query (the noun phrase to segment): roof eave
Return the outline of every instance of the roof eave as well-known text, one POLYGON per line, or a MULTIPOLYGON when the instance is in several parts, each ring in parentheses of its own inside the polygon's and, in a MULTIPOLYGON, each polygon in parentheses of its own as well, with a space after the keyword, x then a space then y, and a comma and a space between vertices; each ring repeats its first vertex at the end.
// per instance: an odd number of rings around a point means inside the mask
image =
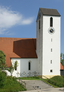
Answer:
POLYGON ((42 15, 49 16, 56 16, 60 17, 62 15, 54 15, 44 14, 42 15))

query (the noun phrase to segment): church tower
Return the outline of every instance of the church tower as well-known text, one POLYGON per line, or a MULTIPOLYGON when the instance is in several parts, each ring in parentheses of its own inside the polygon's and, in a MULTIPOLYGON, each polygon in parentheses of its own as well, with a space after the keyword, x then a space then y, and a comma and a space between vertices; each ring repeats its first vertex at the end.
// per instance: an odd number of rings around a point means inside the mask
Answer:
POLYGON ((52 9, 40 8, 38 14, 36 24, 37 22, 36 26, 37 24, 37 32, 36 47, 37 45, 36 50, 38 58, 38 71, 40 76, 43 77, 45 77, 43 76, 50 78, 48 77, 52 77, 55 76, 60 75, 60 24, 61 16, 57 10, 56 9, 52 9))

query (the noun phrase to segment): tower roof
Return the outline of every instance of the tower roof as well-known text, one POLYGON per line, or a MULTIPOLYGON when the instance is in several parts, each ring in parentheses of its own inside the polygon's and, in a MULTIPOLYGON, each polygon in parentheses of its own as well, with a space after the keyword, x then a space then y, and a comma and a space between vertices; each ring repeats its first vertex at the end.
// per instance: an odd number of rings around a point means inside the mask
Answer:
POLYGON ((40 8, 39 11, 41 11, 43 15, 48 15, 57 16, 61 16, 57 10, 55 9, 50 9, 44 8, 40 8))
MULTIPOLYGON (((57 10, 55 9, 42 8, 39 8, 39 10, 38 15, 39 15, 40 12, 42 15, 51 16, 61 16, 57 10)), ((38 17, 37 15, 37 20, 38 18, 38 17)))

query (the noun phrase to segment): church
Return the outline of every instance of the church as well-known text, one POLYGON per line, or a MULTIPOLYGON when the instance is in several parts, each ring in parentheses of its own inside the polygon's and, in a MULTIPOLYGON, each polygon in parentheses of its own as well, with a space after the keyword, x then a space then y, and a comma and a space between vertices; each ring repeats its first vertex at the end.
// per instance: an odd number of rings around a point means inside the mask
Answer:
POLYGON ((45 77, 48 78, 55 76, 60 75, 60 39, 61 23, 61 16, 57 10, 55 9, 39 8, 39 9, 36 22, 36 38, 6 38, 0 37, 0 50, 1 50, 5 53, 6 57, 6 63, 8 67, 12 64, 13 66, 16 61, 17 61, 18 64, 16 68, 13 72, 13 76, 20 77, 26 76, 24 77, 26 77, 30 75, 30 76, 34 76, 34 74, 43 78, 45 77))

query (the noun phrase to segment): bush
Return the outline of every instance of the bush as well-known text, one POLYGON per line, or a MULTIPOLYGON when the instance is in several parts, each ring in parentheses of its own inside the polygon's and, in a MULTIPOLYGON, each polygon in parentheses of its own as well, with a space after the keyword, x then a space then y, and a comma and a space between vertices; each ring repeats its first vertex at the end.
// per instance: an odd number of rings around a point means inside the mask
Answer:
POLYGON ((58 87, 63 87, 63 77, 61 76, 55 76, 53 77, 49 79, 48 78, 48 82, 58 87))
POLYGON ((2 73, 4 73, 7 77, 7 72, 3 70, 2 69, 2 73))
POLYGON ((4 72, 0 71, 0 88, 1 88, 5 85, 6 81, 6 74, 4 72))
POLYGON ((14 92, 23 91, 27 89, 23 87, 23 85, 16 81, 16 78, 11 76, 8 76, 7 78, 6 85, 3 87, 6 88, 8 90, 10 91, 8 92, 14 92))
POLYGON ((24 86, 18 82, 17 81, 15 77, 9 76, 7 77, 5 73, 4 72, 0 72, 0 92, 12 92, 25 91, 27 89, 25 88, 24 87, 24 86))

